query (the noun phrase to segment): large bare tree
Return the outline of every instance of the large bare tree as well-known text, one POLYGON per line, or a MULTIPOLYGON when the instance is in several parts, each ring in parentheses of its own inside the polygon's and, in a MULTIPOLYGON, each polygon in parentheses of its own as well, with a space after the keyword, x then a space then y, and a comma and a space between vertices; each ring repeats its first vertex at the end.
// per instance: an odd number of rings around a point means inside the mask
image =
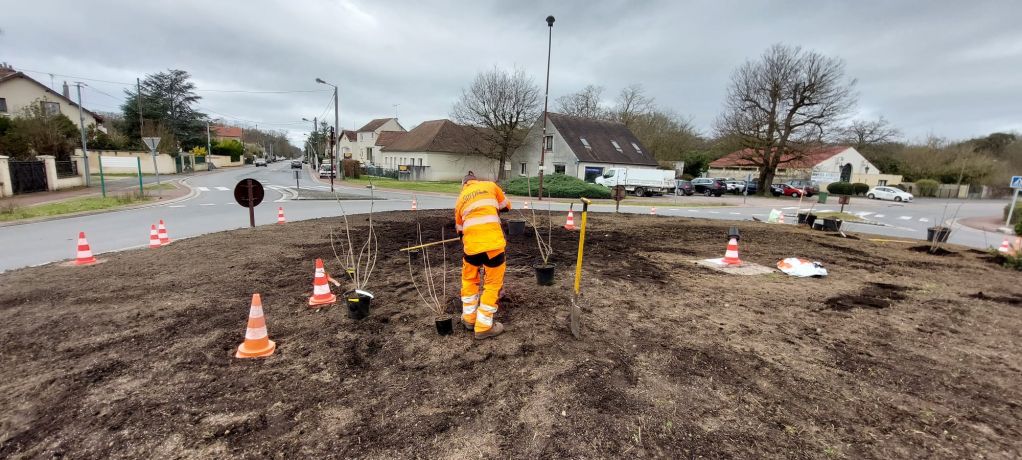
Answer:
POLYGON ((737 138, 748 151, 744 159, 759 167, 760 194, 766 194, 780 164, 799 160, 809 149, 820 144, 840 126, 841 121, 855 104, 854 80, 846 80, 843 61, 797 47, 775 44, 766 51, 758 61, 748 61, 733 73, 724 104, 724 111, 715 124, 719 136, 737 138))
POLYGON ((656 108, 654 98, 646 96, 645 91, 641 84, 634 84, 622 89, 617 98, 615 106, 611 110, 609 119, 623 123, 626 127, 631 128, 636 120, 641 116, 653 112, 656 108))
POLYGON ((873 146, 891 143, 897 141, 900 136, 900 131, 892 125, 882 116, 875 120, 855 120, 843 129, 842 134, 843 141, 848 143, 859 150, 873 146))
POLYGON ((588 119, 604 119, 607 115, 607 110, 601 103, 603 87, 592 85, 588 85, 578 92, 559 97, 556 102, 557 104, 556 112, 588 119))
POLYGON ((458 123, 475 127, 480 138, 494 146, 493 152, 481 152, 499 160, 498 179, 504 179, 506 162, 510 156, 523 142, 528 129, 541 113, 541 95, 539 87, 520 68, 509 71, 495 67, 477 75, 469 88, 464 91, 461 97, 452 108, 451 116, 458 123))

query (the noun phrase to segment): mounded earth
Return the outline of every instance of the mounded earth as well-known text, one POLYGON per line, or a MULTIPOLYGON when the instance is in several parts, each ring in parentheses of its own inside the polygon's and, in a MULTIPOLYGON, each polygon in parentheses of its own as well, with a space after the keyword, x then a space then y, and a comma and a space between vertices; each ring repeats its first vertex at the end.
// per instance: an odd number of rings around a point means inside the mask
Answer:
MULTIPOLYGON (((348 319, 343 304, 316 311, 307 308, 315 257, 325 259, 329 273, 342 273, 329 243, 344 221, 332 218, 220 233, 176 242, 164 248, 102 255, 107 262, 86 268, 55 264, 0 274, 0 458, 319 458, 577 458, 635 457, 781 458, 1019 458, 1022 454, 1022 288, 1019 273, 996 266, 985 253, 954 247, 939 257, 900 243, 880 243, 752 222, 742 225, 741 258, 768 266, 791 255, 818 260, 831 272, 825 279, 795 279, 779 273, 753 277, 724 274, 694 265, 693 260, 723 256, 727 223, 679 218, 601 214, 589 216, 583 283, 585 302, 582 340, 574 339, 566 326, 578 232, 553 230, 557 285, 538 287, 531 266, 538 257, 532 233, 509 241, 506 289, 497 317, 508 329, 496 340, 474 341, 463 328, 441 338, 410 280, 407 257, 397 249, 415 240, 416 219, 427 241, 454 234, 449 211, 376 214, 380 255, 368 288, 376 295, 370 317, 358 322, 348 319), (243 338, 251 295, 260 292, 276 354, 264 359, 236 360, 232 354, 243 338)), ((449 299, 456 304, 460 244, 449 245, 449 299)), ((357 245, 367 232, 364 215, 352 227, 357 245)))

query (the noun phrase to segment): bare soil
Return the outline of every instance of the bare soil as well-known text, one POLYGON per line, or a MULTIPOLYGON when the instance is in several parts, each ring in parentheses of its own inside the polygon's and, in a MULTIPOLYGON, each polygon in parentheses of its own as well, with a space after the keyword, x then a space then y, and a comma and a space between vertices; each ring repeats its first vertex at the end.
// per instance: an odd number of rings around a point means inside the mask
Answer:
MULTIPOLYGON (((325 258, 328 272, 341 273, 330 246, 329 231, 341 229, 341 219, 331 218, 227 232, 176 242, 166 248, 103 255, 107 263, 89 267, 43 266, 0 274, 0 457, 139 458, 610 458, 1022 458, 1022 288, 1019 273, 996 266, 986 254, 950 246, 947 257, 783 226, 749 222, 742 225, 741 258, 768 266, 792 255, 821 261, 831 274, 823 279, 797 279, 778 273, 753 277, 732 276, 696 266, 692 260, 723 256, 728 223, 653 216, 589 215, 585 252, 583 338, 576 341, 568 331, 567 318, 578 233, 554 229, 553 245, 558 272, 555 286, 537 287, 532 267, 538 255, 531 234, 510 239, 505 293, 497 316, 508 328, 497 340, 475 341, 460 326, 452 336, 437 336, 432 313, 421 304, 408 277, 407 259, 397 249, 414 240, 416 216, 428 241, 454 232, 448 211, 377 214, 381 256, 369 287, 376 296, 370 317, 358 322, 347 318, 342 304, 318 311, 307 308, 315 257, 325 258), (232 356, 243 337, 251 293, 260 292, 276 354, 266 359, 240 360, 232 356)), ((460 268, 457 244, 449 246, 452 305, 460 268)), ((363 236, 366 222, 360 215, 355 233, 363 236)))

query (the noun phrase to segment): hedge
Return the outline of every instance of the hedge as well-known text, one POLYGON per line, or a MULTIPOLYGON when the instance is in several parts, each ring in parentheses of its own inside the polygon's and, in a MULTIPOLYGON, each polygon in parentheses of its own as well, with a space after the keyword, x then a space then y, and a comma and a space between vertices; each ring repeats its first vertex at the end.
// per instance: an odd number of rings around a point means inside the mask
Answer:
MULTIPOLYGON (((1016 225, 1016 235, 1022 235, 1022 234, 1016 224, 1022 224, 1022 201, 1016 204, 1014 212, 1012 213, 1011 222, 1009 222, 1009 225, 1016 225)), ((1004 210, 1003 218, 1007 219, 1009 210, 1011 206, 1010 202, 1009 204, 1005 205, 1004 210)))
POLYGON ((869 184, 861 183, 853 183, 852 185, 854 194, 860 196, 866 194, 870 188, 869 184))
POLYGON ((940 186, 940 183, 935 180, 929 179, 921 179, 916 182, 915 185, 917 187, 919 196, 930 197, 935 197, 940 186))
POLYGON ((835 182, 828 184, 827 189, 830 194, 837 195, 852 195, 854 192, 853 184, 846 182, 835 182))
MULTIPOLYGON (((544 175, 544 188, 543 193, 544 197, 567 198, 577 198, 581 197, 592 198, 611 198, 610 189, 600 185, 589 183, 577 178, 561 174, 544 175)), ((504 187, 505 192, 512 195, 525 196, 530 195, 529 188, 531 183, 531 196, 537 196, 539 182, 537 177, 530 177, 527 182, 525 177, 509 180, 504 187)))

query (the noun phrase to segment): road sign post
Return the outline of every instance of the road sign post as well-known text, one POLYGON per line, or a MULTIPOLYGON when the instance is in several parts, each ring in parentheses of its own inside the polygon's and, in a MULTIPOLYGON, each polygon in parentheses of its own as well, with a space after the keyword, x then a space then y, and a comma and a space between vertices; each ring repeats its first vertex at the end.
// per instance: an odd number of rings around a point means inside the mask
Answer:
POLYGON ((236 200, 240 205, 249 208, 250 226, 255 228, 254 208, 264 199, 264 190, 262 184, 256 180, 249 178, 239 181, 234 190, 234 196, 236 200))
POLYGON ((158 198, 162 196, 159 173, 158 169, 157 156, 157 146, 159 145, 160 139, 159 137, 143 137, 143 142, 149 147, 152 158, 153 156, 154 170, 156 177, 157 186, 157 190, 158 198))
POLYGON ((298 170, 294 170, 294 175, 296 182, 296 195, 300 195, 300 185, 299 181, 300 175, 300 171, 298 170))
POLYGON ((1022 176, 1013 176, 1010 182, 1010 187, 1014 189, 1013 197, 1008 213, 1005 225, 1009 228, 1012 219, 1012 215, 1017 203, 1020 191, 1022 188, 1022 176))

